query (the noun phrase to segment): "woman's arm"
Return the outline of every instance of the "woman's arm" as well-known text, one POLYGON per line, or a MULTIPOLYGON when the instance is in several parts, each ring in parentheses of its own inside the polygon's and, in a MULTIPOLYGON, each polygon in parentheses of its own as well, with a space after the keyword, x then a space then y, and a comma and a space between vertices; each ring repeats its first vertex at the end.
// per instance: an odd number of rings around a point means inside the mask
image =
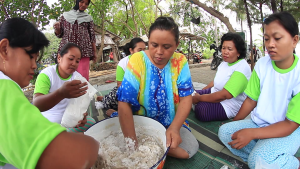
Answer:
POLYGON ((211 88, 214 86, 214 81, 213 81, 211 82, 207 85, 207 86, 202 89, 202 90, 206 89, 211 88))
POLYGON ((117 81, 117 87, 120 87, 122 83, 122 81, 117 81))
POLYGON ((270 126, 260 128, 256 128, 254 131, 254 139, 264 139, 271 138, 284 137, 289 135, 293 133, 299 126, 299 124, 295 122, 285 119, 285 120, 274 124, 268 125, 270 126))
POLYGON ((293 133, 299 126, 299 124, 295 122, 285 119, 284 121, 278 122, 269 126, 260 128, 255 128, 243 129, 236 132, 232 135, 232 140, 234 141, 227 143, 232 146, 231 147, 236 149, 240 149, 247 145, 251 140, 256 139, 263 139, 272 138, 285 137, 293 133))
POLYGON ((167 137, 166 141, 167 147, 170 146, 172 147, 170 148, 177 148, 178 146, 182 141, 180 135, 180 129, 190 112, 192 104, 192 96, 190 95, 185 97, 180 97, 180 103, 179 103, 175 117, 173 121, 169 127, 166 132, 166 137, 167 137))
POLYGON ((218 103, 224 100, 233 98, 232 94, 227 91, 227 90, 223 88, 222 90, 214 93, 201 95, 197 94, 193 96, 193 104, 195 104, 199 102, 205 102, 218 103))
POLYGON ((96 160, 98 155, 99 143, 91 137, 79 134, 73 133, 62 132, 52 140, 50 144, 46 148, 40 157, 38 162, 36 168, 41 169, 51 169, 55 168, 56 169, 75 168, 86 169, 91 168, 94 164, 96 160))
POLYGON ((74 81, 65 82, 62 87, 55 91, 51 93, 45 95, 40 93, 36 93, 33 98, 33 105, 35 105, 41 112, 46 111, 52 108, 62 100, 65 98, 76 98, 85 94, 88 87, 83 87, 87 85, 87 83, 81 83, 81 81, 77 80, 72 80, 74 81))
POLYGON ((256 106, 257 105, 257 101, 252 100, 251 98, 247 97, 243 103, 239 111, 235 117, 234 117, 233 121, 241 120, 248 116, 251 112, 256 106))
POLYGON ((135 141, 136 145, 138 144, 134 125, 133 115, 132 110, 129 103, 119 101, 118 103, 118 107, 119 113, 118 111, 119 116, 119 120, 124 137, 125 138, 130 138, 135 141))
POLYGON ((52 108, 62 100, 64 99, 60 93, 60 91, 59 90, 56 90, 56 91, 45 95, 40 93, 38 93, 34 94, 33 99, 33 105, 34 105, 42 112, 46 111, 52 108))
POLYGON ((64 24, 65 20, 63 16, 62 16, 59 21, 55 22, 53 27, 54 27, 55 34, 58 38, 62 38, 64 33, 64 24))
POLYGON ((53 26, 55 33, 55 35, 60 35, 61 33, 61 31, 60 27, 61 29, 60 22, 55 22, 53 26))

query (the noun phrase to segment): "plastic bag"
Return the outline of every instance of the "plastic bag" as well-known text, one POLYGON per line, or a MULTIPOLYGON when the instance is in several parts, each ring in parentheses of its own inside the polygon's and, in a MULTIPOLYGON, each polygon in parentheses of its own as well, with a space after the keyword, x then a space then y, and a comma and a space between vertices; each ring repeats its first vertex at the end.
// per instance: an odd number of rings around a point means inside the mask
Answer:
POLYGON ((82 82, 87 82, 88 86, 87 93, 79 97, 70 99, 66 109, 63 115, 61 123, 61 126, 68 128, 75 127, 78 123, 78 121, 82 120, 84 116, 83 115, 87 110, 89 106, 90 102, 93 98, 97 91, 84 77, 80 76, 77 76, 73 79, 75 80, 79 80, 82 82))
POLYGON ((255 169, 279 169, 281 168, 277 165, 279 164, 269 164, 266 162, 265 162, 263 158, 259 157, 258 158, 256 161, 255 165, 255 169))

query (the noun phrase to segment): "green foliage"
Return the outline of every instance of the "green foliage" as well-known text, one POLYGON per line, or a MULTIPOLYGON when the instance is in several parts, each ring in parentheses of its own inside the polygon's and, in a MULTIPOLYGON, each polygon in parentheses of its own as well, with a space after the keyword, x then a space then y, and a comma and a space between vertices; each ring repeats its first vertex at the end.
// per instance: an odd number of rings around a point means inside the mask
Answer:
POLYGON ((48 23, 49 25, 49 17, 50 9, 45 0, 3 0, 1 1, 0 2, 1 7, 0 14, 0 22, 3 22, 5 19, 15 17, 20 17, 32 22, 35 25, 40 28, 44 29, 44 28, 48 23))
POLYGON ((50 42, 50 45, 45 49, 44 54, 42 61, 44 62, 46 61, 52 63, 54 63, 54 56, 56 56, 58 49, 61 39, 57 38, 54 33, 55 32, 51 33, 53 32, 50 33, 49 32, 45 33, 45 35, 50 42))
MULTIPOLYGON (((198 51, 206 50, 208 47, 208 50, 210 46, 213 42, 215 37, 215 31, 214 33, 215 26, 213 22, 211 21, 212 17, 208 14, 201 8, 197 7, 195 7, 190 3, 174 1, 174 3, 170 5, 170 14, 175 20, 179 26, 180 27, 187 27, 191 30, 192 29, 194 30, 194 34, 205 38, 206 40, 195 41, 195 40, 191 41, 192 45, 193 52, 198 51), (191 20, 194 16, 194 18, 200 17, 200 24, 197 25, 193 23, 191 25, 191 20)), ((180 43, 179 48, 183 51, 188 51, 189 45, 189 44, 188 40, 181 40, 180 43)), ((218 26, 217 31, 218 39, 222 38, 220 37, 223 33, 221 32, 219 27, 218 26)))
MULTIPOLYGON (((108 30, 122 37, 128 38, 139 36, 140 31, 140 27, 142 30, 142 34, 148 34, 147 30, 155 19, 154 8, 154 0, 143 0, 145 1, 137 0, 131 0, 134 7, 133 9, 129 0, 92 0, 86 12, 87 12, 91 15, 93 19, 95 24, 101 27, 103 20, 104 22, 104 29, 108 30), (135 23, 133 17, 134 15, 135 23)), ((59 0, 58 3, 54 3, 51 8, 50 13, 50 19, 54 19, 58 20, 63 12, 71 10, 75 4, 73 0, 65 1, 67 0, 59 0)))
POLYGON ((140 36, 140 29, 142 29, 142 34, 148 34, 148 30, 150 26, 154 21, 155 17, 155 12, 154 14, 155 9, 153 0, 146 0, 142 1, 138 0, 131 0, 133 5, 132 7, 131 4, 129 0, 115 0, 113 4, 111 4, 106 17, 108 18, 106 20, 108 24, 106 28, 116 34, 126 39, 138 36, 140 36))
POLYGON ((284 11, 287 11, 291 13, 295 18, 298 24, 300 21, 300 1, 298 0, 284 0, 283 3, 283 7, 284 11))
POLYGON ((36 80, 39 74, 39 72, 45 68, 45 66, 41 65, 43 64, 37 63, 37 69, 34 70, 34 74, 33 79, 29 82, 33 85, 35 85, 36 80))
POLYGON ((229 9, 233 12, 235 12, 237 17, 236 18, 237 21, 242 21, 246 20, 246 15, 245 11, 244 2, 240 0, 231 0, 233 1, 229 1, 231 2, 225 6, 225 9, 229 9))
POLYGON ((212 57, 214 52, 216 51, 212 50, 208 49, 210 48, 206 48, 203 52, 203 58, 208 59, 212 57))
POLYGON ((58 2, 56 2, 53 4, 52 5, 50 11, 49 10, 50 14, 49 19, 51 19, 58 20, 62 14, 62 13, 66 11, 70 11, 75 5, 76 0, 58 0, 58 2))
POLYGON ((88 13, 92 16, 93 20, 96 25, 101 25, 102 20, 103 21, 106 21, 107 18, 106 17, 112 3, 112 0, 93 0, 95 1, 91 1, 91 2, 88 9, 88 13), (104 15, 104 19, 103 17, 104 15))

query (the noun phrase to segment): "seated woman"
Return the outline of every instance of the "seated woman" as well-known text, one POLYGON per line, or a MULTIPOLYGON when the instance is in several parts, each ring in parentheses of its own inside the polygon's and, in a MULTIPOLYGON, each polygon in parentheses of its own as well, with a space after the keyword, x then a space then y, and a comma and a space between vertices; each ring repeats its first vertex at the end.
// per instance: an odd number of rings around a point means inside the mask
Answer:
POLYGON ((133 39, 123 47, 124 51, 127 56, 120 60, 119 65, 118 63, 116 74, 117 86, 113 88, 111 92, 107 95, 103 96, 99 96, 97 97, 97 101, 101 101, 103 103, 103 107, 106 109, 108 109, 106 113, 108 116, 112 116, 110 115, 117 110, 118 106, 118 101, 116 95, 117 91, 123 80, 123 79, 127 65, 128 62, 131 55, 137 52, 144 51, 146 46, 145 47, 145 42, 140 38, 133 38, 133 39))
POLYGON ((151 26, 149 32, 149 49, 144 52, 139 52, 132 55, 128 63, 123 81, 117 92, 118 99, 119 119, 124 137, 132 138, 138 146, 133 120, 133 114, 137 114, 146 116, 158 121, 167 128, 166 135, 166 139, 167 147, 171 146, 168 155, 178 158, 188 159, 192 157, 198 150, 199 146, 197 140, 190 131, 185 121, 190 111, 192 103, 192 96, 193 88, 188 64, 184 55, 175 52, 179 43, 179 30, 173 19, 169 17, 159 17, 151 26))
POLYGON ((264 21, 264 38, 266 47, 269 55, 259 59, 253 70, 249 83, 245 91, 247 98, 244 102, 237 115, 232 122, 222 125, 219 129, 218 135, 223 144, 235 155, 240 157, 243 161, 247 162, 250 169, 259 168, 297 169, 300 167, 299 158, 295 156, 300 147, 300 103, 300 67, 299 56, 293 53, 299 40, 299 28, 298 23, 292 15, 287 12, 275 13, 267 17, 264 21), (258 161, 265 163, 264 167, 258 167, 258 161), (244 118, 251 113, 251 119, 244 119, 244 118))
MULTIPOLYGON (((58 64, 48 67, 41 71, 36 81, 33 100, 33 104, 38 108, 47 119, 53 122, 60 124, 65 110, 68 104, 70 98, 76 98, 86 93, 87 87, 83 87, 88 83, 83 83, 79 80, 73 80, 77 76, 81 76, 76 70, 79 64, 82 54, 80 48, 75 44, 71 43, 67 43, 61 50, 57 58, 58 64)), ((77 126, 73 128, 67 128, 67 131, 72 132, 84 132, 88 128, 96 122, 92 117, 87 116, 87 113, 84 114, 84 119, 79 121, 77 126)))
POLYGON ((37 67, 36 61, 42 59, 42 55, 38 52, 48 45, 49 42, 43 33, 38 30, 34 25, 22 18, 10 18, 1 23, 0 30, 0 130, 0 169, 4 165, 9 168, 29 169, 38 168, 46 169, 85 168, 91 168, 94 164, 98 155, 99 144, 91 137, 74 133, 69 133, 57 123, 53 123, 46 119, 37 108, 28 101, 21 89, 29 85, 30 81, 33 77, 34 71, 37 67))
POLYGON ((246 97, 247 96, 243 93, 247 85, 249 79, 251 75, 251 70, 248 64, 244 59, 246 55, 245 43, 241 36, 235 33, 227 33, 222 36, 221 41, 221 49, 224 62, 222 62, 219 66, 214 80, 201 90, 196 90, 196 93, 193 97, 193 104, 195 104, 195 109, 194 109, 196 117, 201 121, 219 121, 229 119, 235 117, 241 106, 246 97))

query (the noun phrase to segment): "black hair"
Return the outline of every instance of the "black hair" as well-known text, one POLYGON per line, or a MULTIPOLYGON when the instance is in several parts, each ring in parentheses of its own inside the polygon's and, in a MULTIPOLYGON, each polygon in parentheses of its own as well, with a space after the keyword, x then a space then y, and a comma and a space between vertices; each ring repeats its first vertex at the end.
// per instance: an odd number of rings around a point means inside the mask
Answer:
POLYGON ((297 23, 294 17, 289 13, 285 11, 283 12, 281 12, 272 14, 269 16, 264 20, 264 24, 268 25, 269 24, 274 21, 278 21, 284 28, 284 29, 288 31, 292 37, 299 34, 299 28, 297 23))
MULTIPOLYGON (((70 48, 75 47, 79 49, 81 56, 82 58, 82 51, 80 47, 76 44, 74 43, 69 42, 65 44, 61 49, 59 53, 60 55, 60 57, 62 57, 67 53, 68 53, 70 48)), ((57 56, 55 59, 55 63, 58 64, 57 60, 57 56)))
MULTIPOLYGON (((76 3, 74 7, 72 8, 75 10, 79 10, 79 2, 83 1, 81 0, 76 0, 76 3)), ((92 0, 88 0, 88 4, 90 4, 90 1, 92 0)))
POLYGON ((26 53, 31 54, 37 53, 41 51, 39 56, 38 61, 42 59, 43 53, 43 49, 49 45, 49 41, 42 32, 39 31, 33 24, 26 20, 22 18, 12 18, 5 20, 0 26, 0 41, 5 38, 9 40, 9 46, 13 48, 18 47, 23 48, 27 47, 31 47, 31 50, 27 51, 26 49, 26 53))
POLYGON ((134 38, 128 43, 123 47, 124 52, 126 55, 127 56, 131 54, 129 49, 131 48, 133 50, 136 46, 136 44, 140 42, 144 42, 145 43, 141 38, 135 37, 137 38, 134 38))
POLYGON ((246 57, 246 47, 245 42, 242 37, 242 36, 236 33, 229 32, 225 34, 224 34, 221 39, 221 43, 220 47, 222 50, 222 46, 225 40, 226 41, 233 41, 235 45, 235 47, 240 55, 238 58, 238 59, 242 59, 246 57))
POLYGON ((148 36, 150 39, 151 32, 158 29, 160 30, 164 30, 171 31, 175 38, 176 43, 179 43, 179 32, 178 25, 174 22, 173 18, 169 17, 165 17, 161 16, 162 17, 158 17, 155 21, 150 27, 149 32, 149 36, 148 36))

